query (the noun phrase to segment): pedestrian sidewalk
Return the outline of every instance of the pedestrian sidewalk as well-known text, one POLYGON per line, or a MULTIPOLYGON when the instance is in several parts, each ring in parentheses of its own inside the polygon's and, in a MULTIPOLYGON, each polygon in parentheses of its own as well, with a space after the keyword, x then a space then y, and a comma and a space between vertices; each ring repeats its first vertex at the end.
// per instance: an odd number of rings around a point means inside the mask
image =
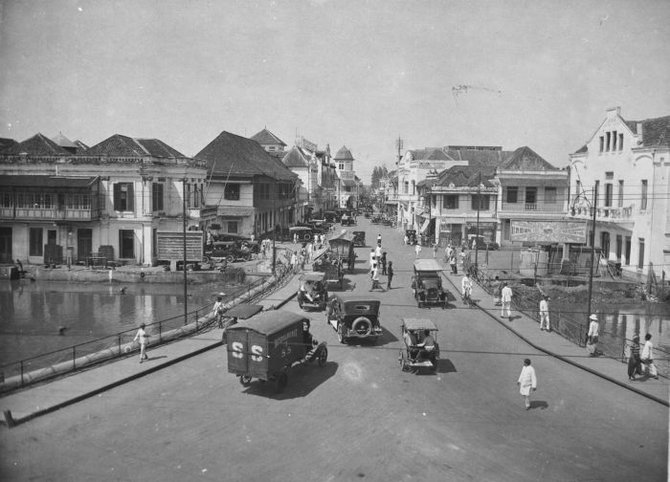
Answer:
MULTIPOLYGON (((525 314, 512 310, 512 320, 501 318, 501 307, 495 305, 493 297, 477 284, 473 282, 473 292, 472 297, 480 309, 489 315, 500 324, 537 349, 596 375, 665 405, 670 406, 668 402, 669 384, 667 379, 642 378, 635 381, 628 381, 627 365, 619 360, 603 356, 590 357, 585 349, 566 339, 556 332, 549 332, 540 330, 539 323, 525 314)), ((455 275, 445 272, 445 276, 453 286, 457 297, 457 303, 460 303, 460 288, 462 273, 455 275)))
MULTIPOLYGON (((149 345, 147 351, 149 359, 139 364, 139 354, 106 363, 76 372, 58 379, 29 387, 0 398, 0 404, 4 417, 0 422, 10 426, 21 423, 75 403, 156 371, 222 345, 222 329, 214 328, 197 335, 154 347, 149 345)), ((294 275, 285 283, 259 302, 265 309, 278 308, 296 295, 299 285, 299 275, 294 275)))

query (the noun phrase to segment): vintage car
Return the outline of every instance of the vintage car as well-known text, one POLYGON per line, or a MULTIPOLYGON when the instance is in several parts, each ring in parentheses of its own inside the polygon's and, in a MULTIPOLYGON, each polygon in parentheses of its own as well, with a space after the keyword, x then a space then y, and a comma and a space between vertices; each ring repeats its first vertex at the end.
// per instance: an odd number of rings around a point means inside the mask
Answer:
POLYGON ((324 212, 324 219, 329 223, 334 224, 340 222, 341 217, 341 213, 340 213, 333 211, 328 211, 324 212))
POLYGON ((473 249, 477 248, 479 250, 498 250, 500 247, 498 243, 490 241, 484 236, 472 234, 468 236, 468 248, 473 249))
POLYGON ((340 221, 342 225, 343 226, 347 226, 354 225, 355 223, 355 218, 352 212, 351 211, 347 211, 343 213, 343 214, 340 221))
POLYGON ((244 261, 249 261, 252 257, 252 249, 247 245, 243 245, 238 241, 216 241, 209 245, 205 246, 203 261, 208 263, 217 262, 225 260, 229 263, 244 261))
POLYGON ((447 293, 442 285, 441 273, 443 269, 435 259, 431 258, 425 259, 417 259, 414 263, 414 273, 411 284, 415 299, 419 308, 429 305, 438 305, 446 309, 448 302, 447 293))
POLYGON ((353 231, 352 236, 353 234, 353 243, 355 247, 365 247, 366 245, 366 232, 364 231, 353 231))
POLYGON ((400 351, 399 360, 402 371, 417 370, 423 368, 427 368, 434 371, 438 369, 440 351, 437 341, 437 333, 438 329, 432 320, 428 319, 404 318, 401 327, 401 336, 404 346, 400 351), (433 343, 431 344, 425 340, 427 333, 433 339, 433 343))
POLYGON ((300 308, 304 310, 309 309, 325 310, 328 300, 327 281, 326 272, 313 271, 304 273, 300 278, 300 287, 297 294, 297 300, 300 308))
POLYGON ((314 238, 315 234, 321 234, 320 230, 316 230, 311 226, 306 226, 294 226, 289 228, 289 240, 292 241, 297 234, 297 242, 311 242, 314 238))
POLYGON ((379 313, 381 303, 378 299, 374 299, 357 296, 345 296, 333 295, 329 301, 326 315, 327 321, 336 331, 340 343, 345 343, 349 340, 354 338, 370 340, 374 340, 382 334, 382 329, 380 324, 379 313))
POLYGON ((405 232, 405 236, 406 236, 408 241, 407 241, 409 245, 416 245, 418 241, 416 230, 406 230, 405 232))
POLYGON ((221 316, 221 325, 223 329, 222 338, 223 343, 226 343, 226 337, 227 329, 232 326, 237 324, 241 320, 246 320, 257 314, 263 310, 263 306, 258 304, 240 303, 225 311, 221 316))
POLYGON ((228 372, 237 375, 242 386, 248 386, 254 378, 274 383, 275 391, 279 393, 284 389, 287 383, 289 370, 295 365, 315 361, 321 366, 326 365, 328 353, 325 342, 318 343, 309 332, 310 320, 305 316, 282 310, 263 311, 245 322, 229 327, 227 337, 227 350, 228 372))

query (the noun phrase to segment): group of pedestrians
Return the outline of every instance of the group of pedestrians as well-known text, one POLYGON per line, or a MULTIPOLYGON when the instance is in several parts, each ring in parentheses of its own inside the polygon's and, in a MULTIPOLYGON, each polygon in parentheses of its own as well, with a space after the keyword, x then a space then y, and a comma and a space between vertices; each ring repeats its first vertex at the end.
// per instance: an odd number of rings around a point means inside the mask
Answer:
POLYGON ((369 291, 378 290, 385 291, 380 282, 379 274, 387 276, 387 282, 386 289, 392 289, 392 281, 394 274, 393 265, 392 261, 387 261, 387 252, 382 247, 382 239, 381 233, 377 235, 376 247, 371 249, 370 258, 370 269, 371 287, 369 291))

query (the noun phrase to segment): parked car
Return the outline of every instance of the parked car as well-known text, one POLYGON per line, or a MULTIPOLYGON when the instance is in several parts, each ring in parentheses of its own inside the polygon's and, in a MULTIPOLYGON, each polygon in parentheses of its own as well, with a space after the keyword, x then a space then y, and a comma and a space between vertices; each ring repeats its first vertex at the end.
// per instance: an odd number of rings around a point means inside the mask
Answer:
POLYGON ((328 297, 326 273, 318 271, 304 273, 300 278, 300 287, 297 294, 297 300, 300 308, 304 310, 308 308, 322 310, 326 308, 328 297))
POLYGON ((400 351, 399 360, 402 371, 409 371, 413 369, 428 368, 434 371, 438 368, 440 352, 439 345, 437 341, 437 333, 438 329, 431 319, 404 318, 401 327, 401 336, 404 346, 400 351), (427 332, 435 342, 431 345, 427 345, 423 344, 427 332))
POLYGON ((203 261, 207 263, 215 263, 226 260, 229 263, 251 260, 252 256, 252 252, 250 248, 241 246, 238 241, 214 241, 211 246, 205 246, 203 261))
POLYGON ((419 259, 414 262, 414 274, 412 278, 411 286, 413 290, 415 299, 419 308, 429 305, 438 305, 446 309, 448 302, 447 293, 442 285, 441 273, 443 269, 435 259, 430 258, 426 259, 419 259))
POLYGON ((355 223, 355 219, 351 212, 346 212, 342 215, 340 223, 341 222, 342 226, 347 226, 354 225, 355 223))
POLYGON ((329 301, 326 316, 329 324, 336 330, 339 342, 344 343, 353 338, 374 340, 382 334, 382 329, 380 325, 379 312, 381 303, 378 299, 356 296, 347 296, 333 295, 329 301))
POLYGON ((289 235, 291 242, 296 234, 299 242, 311 242, 314 238, 315 234, 321 234, 321 232, 317 230, 310 226, 294 226, 289 228, 289 235))
POLYGON ((498 243, 490 241, 482 235, 477 236, 477 235, 472 234, 468 236, 468 248, 475 249, 475 247, 480 250, 498 250, 500 247, 498 243))
POLYGON ((310 320, 306 316, 280 310, 260 312, 245 322, 229 327, 227 335, 227 348, 228 372, 237 375, 242 386, 248 386, 254 378, 274 383, 275 392, 281 392, 287 384, 289 371, 294 365, 316 361, 320 367, 326 364, 328 352, 325 342, 318 343, 309 332, 310 320))

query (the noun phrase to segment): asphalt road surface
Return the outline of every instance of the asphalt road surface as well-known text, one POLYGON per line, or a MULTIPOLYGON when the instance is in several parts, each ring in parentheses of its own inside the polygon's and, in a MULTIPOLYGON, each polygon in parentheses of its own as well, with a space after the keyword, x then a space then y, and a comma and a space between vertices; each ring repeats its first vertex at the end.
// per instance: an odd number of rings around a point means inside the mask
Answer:
MULTIPOLYGON (((667 479, 668 439, 668 408, 534 350, 477 309, 417 309, 409 287, 414 250, 402 244, 402 235, 388 227, 372 226, 361 216, 357 229, 367 229, 368 245, 380 233, 396 271, 393 290, 369 293, 368 260, 369 248, 358 248, 356 271, 347 284, 349 291, 381 299, 384 336, 376 345, 340 345, 322 313, 311 313, 313 336, 329 343, 329 362, 322 368, 312 363, 291 369, 285 393, 275 395, 271 386, 255 381, 245 389, 227 369, 225 348, 216 349, 13 429, 1 428, 2 480, 107 480, 318 481, 363 480, 386 481, 585 481, 662 481, 667 479), (438 326, 442 361, 437 373, 401 373, 398 361, 400 342, 399 327, 404 316, 431 318, 438 326), (525 357, 531 358, 540 382, 530 411, 526 411, 516 383, 525 357)), ((290 302, 284 309, 300 312, 296 302, 290 302)), ((421 256, 433 256, 426 248, 421 256)))

